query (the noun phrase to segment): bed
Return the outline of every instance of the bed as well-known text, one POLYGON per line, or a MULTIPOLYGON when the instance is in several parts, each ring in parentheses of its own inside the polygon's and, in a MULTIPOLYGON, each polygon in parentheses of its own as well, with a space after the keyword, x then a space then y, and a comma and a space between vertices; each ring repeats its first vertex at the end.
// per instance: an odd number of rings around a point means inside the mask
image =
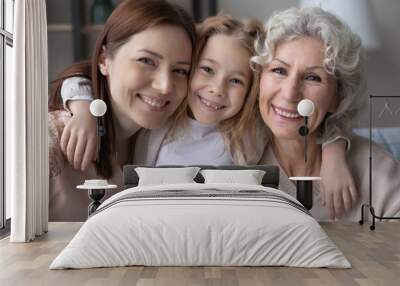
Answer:
POLYGON ((104 201, 97 210, 84 224, 72 240, 50 265, 50 269, 59 269, 126 266, 133 265, 156 266, 277 266, 351 268, 350 263, 303 206, 293 198, 278 189, 279 181, 279 169, 275 166, 198 166, 194 167, 174 166, 165 166, 154 168, 146 168, 135 166, 124 166, 124 180, 125 190, 104 201), (191 168, 198 168, 191 171, 191 181, 175 180, 180 176, 170 175, 191 168), (156 183, 160 174, 163 183, 156 183), (253 183, 253 177, 257 177, 258 184, 253 183), (227 182, 220 182, 221 178, 227 178, 227 182), (254 175, 247 181, 249 176, 245 174, 254 175), (149 184, 142 184, 148 179, 149 184))

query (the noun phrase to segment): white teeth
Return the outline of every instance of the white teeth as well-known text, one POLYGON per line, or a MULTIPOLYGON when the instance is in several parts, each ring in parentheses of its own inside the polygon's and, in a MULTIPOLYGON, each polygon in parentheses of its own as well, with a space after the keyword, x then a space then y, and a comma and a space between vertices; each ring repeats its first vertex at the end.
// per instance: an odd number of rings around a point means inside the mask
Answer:
POLYGON ((215 104, 210 102, 211 101, 208 101, 200 96, 199 97, 201 102, 205 104, 205 105, 214 109, 215 110, 219 110, 223 108, 225 106, 215 104))
POLYGON ((164 106, 165 104, 166 106, 166 101, 160 100, 155 99, 141 95, 140 96, 144 102, 150 105, 150 106, 160 108, 164 106))
POLYGON ((297 113, 293 113, 284 111, 279 109, 275 107, 274 106, 274 110, 277 111, 275 112, 284 117, 295 119, 302 117, 297 113))

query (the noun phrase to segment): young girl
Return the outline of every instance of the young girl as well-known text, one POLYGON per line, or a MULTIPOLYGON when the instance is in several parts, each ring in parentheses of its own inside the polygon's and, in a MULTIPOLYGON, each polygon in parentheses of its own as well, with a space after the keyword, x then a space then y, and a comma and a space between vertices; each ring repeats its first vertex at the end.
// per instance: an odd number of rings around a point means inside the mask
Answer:
MULTIPOLYGON (((242 22, 225 15, 221 15, 214 17, 210 17, 198 26, 198 42, 194 59, 194 70, 192 75, 188 97, 188 116, 168 128, 149 131, 143 130, 139 137, 138 141, 147 146, 147 152, 139 154, 145 159, 136 161, 136 163, 161 165, 174 164, 190 165, 195 164, 229 165, 234 164, 257 164, 267 143, 266 136, 266 129, 262 123, 258 107, 258 73, 249 66, 250 58, 255 54, 254 43, 257 37, 263 37, 263 29, 259 22, 254 20, 242 22)), ((345 152, 341 142, 336 142, 324 148, 332 158, 339 152, 345 152)), ((335 164, 325 164, 322 168, 336 168, 335 164)), ((63 94, 64 99, 73 99, 73 94, 63 94)), ((336 161, 338 165, 346 165, 346 161, 336 161)), ((348 184, 352 183, 350 174, 350 180, 348 184)))
POLYGON ((155 164, 162 165, 174 163, 183 165, 198 164, 226 165, 239 164, 256 164, 259 159, 259 154, 264 147, 265 142, 261 136, 263 129, 257 129, 256 123, 259 118, 257 109, 258 83, 256 79, 258 75, 250 68, 249 61, 254 53, 254 41, 263 34, 263 27, 257 20, 239 21, 227 15, 220 15, 215 17, 210 17, 198 26, 198 43, 194 59, 194 70, 188 96, 188 118, 173 128, 181 130, 180 136, 170 136, 175 133, 173 129, 160 148, 155 164), (250 144, 249 138, 258 138, 255 144, 250 144))

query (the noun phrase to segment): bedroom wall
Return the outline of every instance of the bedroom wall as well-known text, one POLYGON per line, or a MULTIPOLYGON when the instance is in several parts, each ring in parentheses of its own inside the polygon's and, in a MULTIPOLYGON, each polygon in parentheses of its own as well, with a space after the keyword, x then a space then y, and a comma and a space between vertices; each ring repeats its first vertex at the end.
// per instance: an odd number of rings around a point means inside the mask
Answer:
MULTIPOLYGON (((53 31, 48 27, 48 48, 49 70, 49 81, 54 80, 56 77, 62 70, 73 62, 73 50, 72 33, 69 31, 53 31)), ((71 11, 70 7, 71 5, 69 0, 65 1, 53 0, 46 0, 46 8, 48 25, 62 25, 71 22, 71 11)))
MULTIPOLYGON (((375 21, 377 30, 379 34, 381 45, 380 49, 366 54, 366 66, 367 86, 368 94, 381 95, 400 95, 400 36, 398 11, 400 11, 400 1, 396 0, 387 0, 383 1, 373 0, 365 0, 371 2, 373 21, 375 21)), ((228 13, 240 18, 255 17, 262 20, 268 18, 274 11, 285 9, 292 6, 297 6, 298 0, 249 0, 245 1, 239 0, 218 0, 218 6, 221 11, 228 13)), ((57 74, 66 66, 73 62, 72 45, 72 37, 70 32, 49 32, 49 79, 54 79, 57 74)), ((70 21, 71 15, 70 4, 70 0, 47 0, 47 11, 49 23, 64 23, 70 21)), ((376 105, 376 126, 400 126, 400 112, 395 116, 386 116, 379 119, 377 117, 384 105, 384 101, 376 105)), ((368 123, 368 110, 366 107, 355 122, 357 127, 367 127, 368 123)), ((191 1, 185 0, 170 0, 179 4, 189 10, 191 9, 191 1)), ((400 107, 400 99, 388 101, 395 110, 400 107)), ((92 1, 85 0, 89 3, 92 1)))

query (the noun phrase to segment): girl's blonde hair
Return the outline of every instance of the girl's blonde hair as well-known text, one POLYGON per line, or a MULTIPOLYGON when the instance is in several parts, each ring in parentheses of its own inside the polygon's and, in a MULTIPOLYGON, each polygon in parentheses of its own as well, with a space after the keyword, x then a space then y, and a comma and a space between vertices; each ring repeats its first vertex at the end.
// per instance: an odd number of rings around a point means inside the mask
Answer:
MULTIPOLYGON (((257 140, 262 133, 260 129, 262 125, 258 107, 259 79, 259 72, 252 68, 249 88, 246 93, 246 98, 242 107, 236 115, 219 123, 218 126, 223 136, 225 144, 231 154, 235 164, 252 164, 257 163, 261 151, 265 144, 261 144, 260 148, 256 147, 257 140)), ((251 56, 256 55, 255 46, 255 41, 264 39, 263 25, 258 20, 252 19, 240 21, 229 15, 219 14, 219 15, 208 18, 201 23, 197 25, 197 43, 194 54, 193 61, 193 69, 197 68, 202 53, 209 39, 215 35, 223 35, 235 37, 249 52, 251 56)), ((184 121, 180 127, 184 127, 179 130, 185 129, 186 124, 184 121)), ((249 61, 249 69, 250 67, 250 59, 249 61)), ((175 126, 174 130, 178 130, 175 126)))

